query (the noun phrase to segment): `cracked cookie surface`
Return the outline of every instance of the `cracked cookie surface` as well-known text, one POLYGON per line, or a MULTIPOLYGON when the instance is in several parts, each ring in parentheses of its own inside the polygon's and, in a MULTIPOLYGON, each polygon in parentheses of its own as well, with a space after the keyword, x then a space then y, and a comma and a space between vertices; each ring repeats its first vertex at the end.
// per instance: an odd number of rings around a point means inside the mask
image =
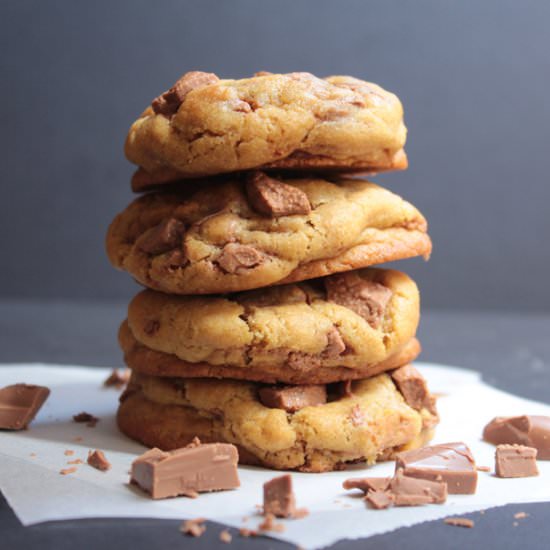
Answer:
POLYGON ((280 181, 295 192, 291 195, 287 190, 286 197, 273 196, 272 188, 261 189, 261 197, 250 192, 249 183, 232 176, 229 181, 217 182, 201 190, 151 194, 138 198, 114 219, 108 231, 106 242, 108 256, 115 267, 126 270, 144 286, 174 294, 206 294, 231 292, 308 279, 419 255, 429 257, 431 246, 426 220, 416 208, 398 196, 370 182, 353 179, 337 179, 333 181, 317 178, 285 179, 280 181), (292 206, 296 212, 297 204, 303 213, 278 215, 292 206))
POLYGON ((373 172, 406 168, 407 160, 403 149, 406 137, 402 106, 397 96, 372 83, 347 76, 316 77, 308 73, 264 74, 241 80, 220 79, 208 73, 193 72, 185 75, 168 91, 154 101, 131 126, 125 145, 127 159, 141 167, 133 181, 134 190, 175 180, 259 168, 299 170, 326 170, 373 172))
POLYGON ((438 420, 436 413, 425 408, 417 410, 409 406, 387 373, 353 382, 350 396, 338 396, 325 404, 305 407, 293 413, 263 405, 258 396, 259 384, 229 380, 195 379, 167 379, 134 374, 128 388, 122 397, 117 417, 118 424, 122 432, 148 446, 168 450, 185 446, 196 436, 205 442, 212 441, 233 443, 239 447, 240 463, 262 465, 271 468, 318 472, 340 469, 347 463, 366 461, 369 465, 380 459, 389 459, 396 452, 425 445, 432 435, 438 420))
MULTIPOLYGON (((204 364, 220 367, 219 372, 225 367, 241 368, 244 378, 247 371, 270 372, 273 377, 279 372, 285 381, 296 374, 303 379, 318 376, 317 369, 324 367, 324 377, 331 368, 358 369, 362 372, 391 359, 409 345, 415 335, 419 319, 419 293, 416 285, 406 274, 393 270, 369 269, 333 275, 320 280, 272 287, 225 296, 177 296, 146 290, 136 295, 129 305, 127 326, 123 324, 120 341, 124 351, 131 351, 136 342, 151 350, 174 356, 187 363, 204 364), (340 294, 333 290, 338 286, 340 294)), ((334 376, 340 376, 346 371, 338 370, 334 376)), ((418 351, 414 345, 406 353, 418 351)))

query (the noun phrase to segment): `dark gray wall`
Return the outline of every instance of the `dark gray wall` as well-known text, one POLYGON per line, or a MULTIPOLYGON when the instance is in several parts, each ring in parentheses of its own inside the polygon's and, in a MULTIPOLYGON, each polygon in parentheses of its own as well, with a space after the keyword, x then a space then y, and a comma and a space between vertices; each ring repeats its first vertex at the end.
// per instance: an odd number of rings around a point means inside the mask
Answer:
POLYGON ((0 295, 11 297, 112 298, 129 296, 135 289, 128 276, 113 271, 105 259, 102 240, 109 221, 131 198, 128 181, 133 168, 123 159, 122 146, 128 126, 150 100, 188 69, 201 69, 229 77, 246 76, 259 69, 274 71, 306 70, 320 75, 349 73, 381 84, 399 95, 405 104, 410 168, 407 172, 382 176, 376 179, 414 202, 428 217, 435 246, 431 262, 410 261, 399 264, 417 278, 429 307, 550 309, 549 273, 550 269, 550 184, 547 169, 550 152, 550 3, 546 0, 368 1, 337 0, 57 1, 3 0, 0 5, 0 35, 2 191, 0 206, 1 271, 0 295))

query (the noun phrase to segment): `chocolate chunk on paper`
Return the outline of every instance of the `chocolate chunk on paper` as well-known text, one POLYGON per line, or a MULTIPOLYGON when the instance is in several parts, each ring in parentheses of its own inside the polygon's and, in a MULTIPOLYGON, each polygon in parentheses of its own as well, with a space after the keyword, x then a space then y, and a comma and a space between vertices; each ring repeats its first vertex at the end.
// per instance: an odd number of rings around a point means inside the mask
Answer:
POLYGON ((399 453, 396 458, 396 472, 401 469, 406 476, 422 479, 447 482, 448 494, 475 494, 478 476, 475 461, 469 448, 462 441, 444 444, 436 445, 399 453))
POLYGON ((197 493, 233 489, 240 486, 237 469, 238 453, 234 445, 221 443, 203 444, 195 442, 186 447, 168 452, 164 452, 157 448, 153 448, 134 460, 131 471, 131 483, 136 484, 151 495, 152 499, 159 499, 183 495, 195 497, 197 493))
POLYGON ((297 509, 292 484, 292 478, 290 474, 286 474, 272 479, 263 485, 263 513, 266 517, 271 514, 275 517, 284 518, 301 518, 309 513, 305 508, 297 509))
POLYGON ((259 393, 260 401, 265 407, 283 409, 289 412, 295 412, 305 407, 325 404, 327 400, 326 385, 301 385, 299 386, 272 386, 260 388, 259 393))
POLYGON ((440 504, 446 502, 448 490, 446 481, 438 480, 431 480, 423 478, 417 478, 404 475, 403 470, 397 470, 394 477, 390 483, 389 490, 393 496, 395 506, 415 506, 434 503, 440 504))
POLYGON ((0 391, 0 429, 11 430, 21 430, 27 428, 34 418, 50 394, 49 388, 43 386, 31 385, 21 383, 4 387, 0 391))
POLYGON ((503 444, 516 444, 534 448, 538 450, 537 458, 540 460, 550 460, 550 416, 538 416, 522 415, 524 416, 506 417, 497 417, 484 427, 483 438, 487 441, 496 445, 503 444))
POLYGON ((348 479, 343 482, 343 488, 347 490, 356 488, 361 490, 366 493, 369 491, 384 491, 388 489, 391 479, 390 477, 366 477, 362 478, 352 478, 348 479))
POLYGON ((307 195, 301 190, 296 187, 282 182, 268 176, 264 172, 257 171, 249 174, 247 178, 246 186, 246 190, 249 202, 253 209, 262 214, 272 217, 277 217, 300 214, 305 215, 311 213, 311 206, 307 195))
POLYGON ((513 478, 537 476, 539 473, 536 461, 537 451, 535 448, 518 445, 511 445, 503 444, 497 446, 495 454, 495 472, 497 477, 504 478, 513 478))

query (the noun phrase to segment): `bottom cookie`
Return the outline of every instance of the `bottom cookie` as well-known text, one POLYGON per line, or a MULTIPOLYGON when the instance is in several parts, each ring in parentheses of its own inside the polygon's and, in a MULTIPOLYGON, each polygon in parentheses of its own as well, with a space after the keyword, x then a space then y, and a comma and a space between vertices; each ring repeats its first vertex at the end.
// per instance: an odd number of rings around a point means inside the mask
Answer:
POLYGON ((371 378, 345 383, 314 387, 319 405, 311 404, 292 412, 284 408, 265 405, 266 399, 261 390, 267 388, 272 392, 294 386, 267 386, 263 384, 233 380, 164 378, 134 373, 127 390, 121 397, 117 420, 122 432, 148 446, 169 450, 185 446, 197 435, 203 442, 233 442, 239 449, 240 463, 279 469, 319 472, 341 469, 347 464, 365 461, 369 464, 391 458, 396 452, 423 446, 430 440, 438 420, 433 397, 424 389, 424 396, 420 400, 421 388, 412 395, 397 377, 384 373, 371 378), (320 393, 327 395, 326 402, 319 398, 320 393))

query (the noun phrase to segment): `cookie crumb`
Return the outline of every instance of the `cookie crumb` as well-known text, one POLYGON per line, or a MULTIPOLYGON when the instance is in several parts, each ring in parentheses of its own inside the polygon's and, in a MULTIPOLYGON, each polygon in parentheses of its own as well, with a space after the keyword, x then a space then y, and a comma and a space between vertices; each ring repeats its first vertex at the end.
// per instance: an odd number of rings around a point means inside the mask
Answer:
POLYGON ((184 521, 180 526, 180 532, 195 537, 200 537, 206 530, 206 526, 203 525, 206 520, 205 518, 195 518, 197 519, 188 520, 184 521))
POLYGON ((62 475, 66 475, 74 473, 78 470, 77 469, 76 467, 69 467, 71 468, 61 469, 59 473, 62 475))
POLYGON ((444 523, 448 525, 466 528, 473 528, 475 525, 474 521, 470 519, 466 518, 457 517, 454 517, 450 518, 446 518, 444 519, 444 523))
POLYGON ((29 456, 33 458, 34 458, 38 455, 37 454, 33 452, 32 454, 31 452, 29 456))
POLYGON ((103 383, 103 387, 114 387, 120 389, 128 383, 130 376, 130 369, 125 369, 122 373, 117 369, 115 368, 103 383))
POLYGON ((232 536, 228 530, 222 530, 220 533, 219 537, 220 541, 228 544, 231 543, 232 539, 232 536))

